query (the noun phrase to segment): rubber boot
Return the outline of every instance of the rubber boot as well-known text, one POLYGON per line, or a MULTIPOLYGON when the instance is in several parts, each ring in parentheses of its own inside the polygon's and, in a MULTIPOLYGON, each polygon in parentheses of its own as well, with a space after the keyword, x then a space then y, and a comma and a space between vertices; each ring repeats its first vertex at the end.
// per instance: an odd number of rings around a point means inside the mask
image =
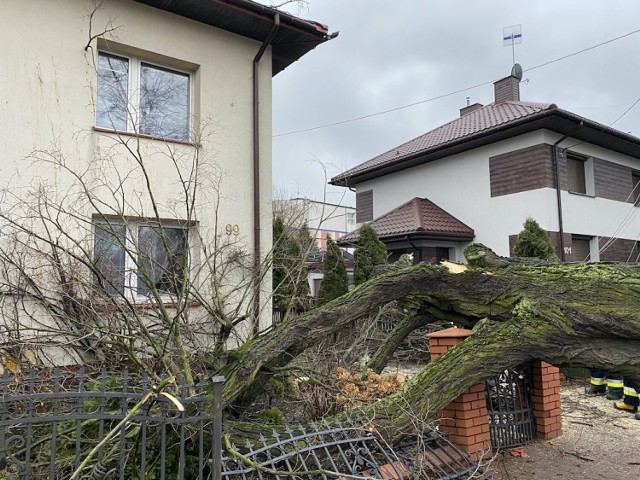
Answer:
POLYGON ((631 405, 621 401, 618 402, 614 402, 613 406, 614 406, 615 409, 625 411, 632 413, 636 413, 638 409, 637 406, 631 405))
POLYGON ((599 396, 605 395, 606 391, 606 385, 590 385, 586 395, 599 396))
POLYGON ((621 400, 623 397, 623 388, 609 388, 608 393, 607 393, 605 398, 608 400, 621 400))

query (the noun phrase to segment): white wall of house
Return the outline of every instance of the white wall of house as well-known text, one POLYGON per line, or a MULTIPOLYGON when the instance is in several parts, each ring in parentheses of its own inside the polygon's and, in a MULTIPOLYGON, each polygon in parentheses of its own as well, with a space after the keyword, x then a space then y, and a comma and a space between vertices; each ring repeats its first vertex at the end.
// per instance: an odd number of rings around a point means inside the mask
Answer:
POLYGON ((332 240, 336 240, 342 236, 356 229, 358 225, 355 222, 355 207, 326 203, 309 199, 295 198, 297 199, 280 200, 280 205, 275 208, 282 210, 283 214, 289 218, 289 222, 296 226, 300 226, 306 221, 311 235, 316 239, 319 248, 326 251, 326 241, 327 235, 331 235, 332 240))
MULTIPOLYGON (((162 217, 169 220, 183 220, 184 204, 177 172, 187 172, 195 157, 200 163, 201 190, 195 208, 201 242, 212 244, 215 227, 250 255, 253 251, 253 232, 252 63, 261 43, 129 0, 109 0, 96 12, 90 30, 89 15, 96 2, 89 0, 30 0, 28 7, 22 0, 6 0, 2 3, 3 27, 0 35, 3 51, 0 91, 4 92, 0 117, 0 130, 5 132, 0 140, 0 183, 18 196, 36 181, 45 181, 51 195, 68 196, 70 183, 60 169, 33 160, 51 153, 61 156, 73 171, 88 171, 87 181, 118 183, 118 176, 127 177, 122 193, 129 202, 124 213, 136 217, 153 216, 152 203, 147 195, 145 182, 123 143, 141 152, 150 175, 149 181, 162 217), (190 73, 190 101, 191 143, 183 144, 96 131, 96 63, 99 49, 190 73), (89 37, 108 28, 116 28, 98 41, 89 37)), ((261 239, 263 255, 271 248, 271 52, 268 48, 260 64, 261 239)), ((268 295, 263 295, 265 313, 261 322, 270 322, 271 314, 268 295)), ((83 211, 89 217, 97 212, 87 204, 83 211)), ((105 191, 105 204, 114 205, 115 200, 105 191)), ((93 239, 88 234, 84 240, 90 249, 93 239)), ((267 277, 265 291, 270 289, 270 281, 267 277)))
MULTIPOLYGON (((532 217, 544 228, 551 231, 558 231, 557 199, 555 189, 545 188, 491 198, 490 183, 489 158, 519 149, 544 143, 553 144, 561 136, 552 132, 541 130, 502 141, 358 184, 357 192, 373 190, 373 216, 376 218, 415 197, 426 197, 475 230, 475 242, 486 244, 500 255, 509 256, 509 236, 520 232, 526 217, 532 217)), ((635 239, 640 237, 640 216, 635 213, 638 209, 632 205, 605 199, 572 194, 562 190, 564 232, 635 239), (622 220, 630 212, 633 220, 624 224, 622 220)), ((587 144, 582 143, 571 149, 579 153, 638 168, 638 160, 587 144)), ((463 261, 462 247, 456 250, 456 260, 463 261)), ((569 138, 561 146, 576 145, 577 140, 569 138)))

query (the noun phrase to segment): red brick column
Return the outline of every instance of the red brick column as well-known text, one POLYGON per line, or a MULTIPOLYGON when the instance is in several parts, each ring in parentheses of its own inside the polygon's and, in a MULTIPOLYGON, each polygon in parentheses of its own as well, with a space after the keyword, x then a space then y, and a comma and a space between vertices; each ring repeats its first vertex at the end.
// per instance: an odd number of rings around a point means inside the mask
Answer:
MULTIPOLYGON (((450 434, 449 439, 460 446, 464 450, 475 460, 491 450, 488 415, 486 404, 485 384, 479 384, 471 387, 463 393, 444 409, 438 412, 440 430, 450 434)), ((428 334, 431 360, 434 360, 453 346, 458 344, 471 334, 470 330, 456 328, 452 328, 428 334)))
POLYGON ((560 401, 560 376, 559 369, 545 362, 540 361, 532 363, 533 375, 533 400, 534 414, 536 421, 537 437, 546 440, 552 439, 562 435, 562 425, 560 401))

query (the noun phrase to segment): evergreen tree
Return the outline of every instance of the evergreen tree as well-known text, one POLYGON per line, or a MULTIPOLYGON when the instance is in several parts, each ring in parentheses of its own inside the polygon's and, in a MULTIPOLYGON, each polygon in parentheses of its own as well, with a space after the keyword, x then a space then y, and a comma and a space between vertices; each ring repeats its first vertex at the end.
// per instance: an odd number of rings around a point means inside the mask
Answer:
POLYGON ((307 222, 305 221, 298 231, 297 238, 299 244, 303 255, 307 256, 312 253, 316 253, 320 250, 315 239, 311 235, 309 231, 307 222))
POLYGON ((387 251, 384 243, 380 241, 376 232, 369 224, 365 224, 360 228, 359 235, 358 245, 354 253, 354 281, 356 285, 360 284, 367 281, 373 277, 373 270, 376 265, 386 264, 387 256, 387 251))
POLYGON ((533 218, 527 218, 523 226, 523 230, 519 234, 514 247, 514 255, 517 257, 523 257, 536 258, 550 260, 557 260, 557 257, 551 245, 546 231, 540 227, 538 223, 533 218))
POLYGON ((308 304, 308 298, 310 291, 307 280, 307 274, 304 257, 299 243, 286 226, 282 218, 277 216, 273 223, 273 267, 272 271, 273 293, 273 308, 279 311, 286 312, 292 309, 303 310, 308 304))
POLYGON ((324 275, 320 285, 317 301, 318 306, 322 305, 330 301, 343 295, 348 292, 348 278, 344 261, 341 250, 333 240, 328 235, 327 240, 327 250, 323 265, 324 275))

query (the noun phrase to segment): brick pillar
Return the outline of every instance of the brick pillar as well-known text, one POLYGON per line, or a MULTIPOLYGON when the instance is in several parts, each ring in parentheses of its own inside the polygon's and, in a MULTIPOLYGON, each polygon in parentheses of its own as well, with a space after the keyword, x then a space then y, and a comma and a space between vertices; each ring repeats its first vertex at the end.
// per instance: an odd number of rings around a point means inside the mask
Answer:
MULTIPOLYGON (((488 415, 486 404, 485 384, 479 384, 471 387, 464 392, 446 407, 438 413, 440 430, 450 434, 449 439, 458 445, 469 454, 472 459, 477 460, 484 454, 488 453, 491 449, 488 415)), ((431 360, 434 360, 453 346, 457 345, 470 335, 472 331, 456 327, 428 334, 431 360)))
POLYGON ((532 364, 533 376, 533 400, 534 414, 536 422, 537 437, 546 440, 552 439, 562 435, 562 424, 560 400, 560 376, 559 369, 545 362, 537 361, 532 364))

